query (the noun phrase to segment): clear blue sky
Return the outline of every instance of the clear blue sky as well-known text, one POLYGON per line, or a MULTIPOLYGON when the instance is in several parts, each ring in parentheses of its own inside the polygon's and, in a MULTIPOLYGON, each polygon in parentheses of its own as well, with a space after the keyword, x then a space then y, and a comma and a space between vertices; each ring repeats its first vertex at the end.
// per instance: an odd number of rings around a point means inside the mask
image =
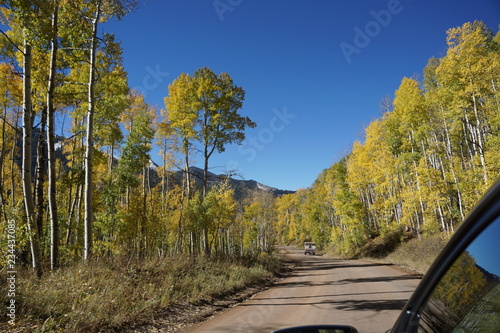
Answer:
MULTIPOLYGON (((229 146, 225 152, 211 158, 212 172, 223 173, 228 169, 238 169, 245 179, 252 179, 276 188, 294 190, 310 186, 321 171, 349 152, 354 141, 362 138, 363 129, 372 120, 378 117, 380 101, 386 96, 392 96, 404 76, 420 75, 430 56, 442 57, 446 51, 446 30, 469 21, 482 20, 496 32, 500 23, 500 1, 496 0, 355 0, 281 0, 147 0, 142 2, 140 8, 119 22, 112 21, 101 26, 102 32, 113 32, 122 43, 125 67, 129 74, 129 85, 144 92, 149 103, 164 109, 163 98, 168 94, 167 87, 181 72, 192 73, 200 67, 207 66, 217 73, 228 72, 237 84, 246 90, 246 99, 241 114, 248 116, 258 124, 257 128, 247 131, 247 140, 242 147, 229 146)), ((195 163, 201 167, 202 159, 198 156, 195 163)), ((155 151, 152 159, 160 161, 155 151)))
POLYGON ((487 271, 500 277, 500 259, 498 255, 498 242, 500 235, 500 218, 497 218, 495 222, 493 223, 485 230, 481 234, 467 249, 472 256, 476 261, 477 264, 487 271))

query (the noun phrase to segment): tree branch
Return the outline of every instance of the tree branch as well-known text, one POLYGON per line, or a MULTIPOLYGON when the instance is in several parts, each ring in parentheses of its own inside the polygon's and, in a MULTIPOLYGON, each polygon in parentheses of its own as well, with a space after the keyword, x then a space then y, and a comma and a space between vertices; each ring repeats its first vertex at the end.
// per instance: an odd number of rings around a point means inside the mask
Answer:
POLYGON ((24 55, 26 54, 15 44, 5 32, 1 29, 0 30, 0 31, 8 40, 14 47, 24 55))
POLYGON ((6 117, 0 115, 0 119, 2 119, 5 123, 6 124, 15 131, 19 134, 22 134, 22 130, 14 126, 10 123, 9 122, 6 118, 6 117))

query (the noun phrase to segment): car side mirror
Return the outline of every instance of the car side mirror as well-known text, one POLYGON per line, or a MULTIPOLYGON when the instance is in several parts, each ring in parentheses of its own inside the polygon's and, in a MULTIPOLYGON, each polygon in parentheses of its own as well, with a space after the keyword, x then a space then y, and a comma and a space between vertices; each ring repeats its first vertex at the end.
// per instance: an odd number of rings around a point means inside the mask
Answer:
POLYGON ((273 333, 358 333, 357 329, 351 326, 341 325, 313 325, 311 326, 301 326, 282 329, 271 332, 273 333))

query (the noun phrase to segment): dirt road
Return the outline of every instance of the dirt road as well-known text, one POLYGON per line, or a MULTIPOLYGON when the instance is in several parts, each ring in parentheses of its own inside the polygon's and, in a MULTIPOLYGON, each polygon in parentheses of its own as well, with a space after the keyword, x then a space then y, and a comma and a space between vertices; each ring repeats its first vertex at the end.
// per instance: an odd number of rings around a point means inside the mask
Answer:
POLYGON ((343 324, 355 326, 361 332, 385 332, 392 327, 406 301, 420 281, 417 276, 404 273, 390 266, 362 261, 329 259, 319 256, 305 256, 301 250, 285 248, 289 256, 299 262, 292 274, 279 282, 276 286, 261 293, 214 318, 184 331, 189 333, 212 332, 270 332, 276 329, 292 326, 314 324, 343 324))

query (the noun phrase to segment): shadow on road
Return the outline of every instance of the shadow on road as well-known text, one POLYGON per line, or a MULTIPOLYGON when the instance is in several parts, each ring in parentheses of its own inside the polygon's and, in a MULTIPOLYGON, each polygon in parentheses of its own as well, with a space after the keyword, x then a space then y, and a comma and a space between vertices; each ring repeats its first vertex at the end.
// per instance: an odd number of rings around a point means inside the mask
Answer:
POLYGON ((356 300, 345 301, 338 305, 336 308, 340 310, 353 311, 364 311, 368 310, 373 311, 396 310, 402 310, 408 299, 400 299, 398 300, 374 300, 370 301, 356 300))
POLYGON ((335 280, 316 282, 312 279, 307 279, 307 278, 316 276, 324 274, 303 274, 299 275, 291 275, 302 279, 299 281, 281 282, 276 286, 287 288, 294 288, 318 286, 339 285, 349 284, 356 283, 368 283, 387 282, 393 281, 412 280, 421 278, 419 275, 390 276, 367 278, 359 278, 351 279, 335 280))
POLYGON ((275 301, 265 302, 254 302, 251 304, 245 303, 238 305, 242 307, 252 307, 267 306, 271 307, 280 306, 311 306, 325 309, 349 311, 373 311, 396 310, 402 310, 408 299, 386 300, 332 300, 328 300, 305 302, 279 302, 275 301))
POLYGON ((403 280, 407 280, 420 279, 422 275, 415 274, 411 274, 409 275, 395 276, 391 276, 367 278, 366 278, 345 279, 337 281, 340 283, 364 283, 383 282, 394 281, 403 280))
POLYGON ((294 268, 296 272, 307 271, 321 270, 325 270, 345 268, 362 268, 367 267, 388 266, 392 266, 392 264, 369 263, 363 264, 346 264, 326 262, 321 262, 309 260, 304 260, 306 261, 302 261, 302 266, 294 268))
POLYGON ((295 296, 285 297, 263 298, 257 297, 253 300, 260 301, 265 301, 286 300, 300 299, 309 298, 317 298, 336 297, 353 296, 370 295, 385 294, 383 295, 390 294, 410 293, 414 291, 412 290, 396 290, 398 291, 382 292, 369 292, 351 293, 324 295, 317 295, 295 296))

